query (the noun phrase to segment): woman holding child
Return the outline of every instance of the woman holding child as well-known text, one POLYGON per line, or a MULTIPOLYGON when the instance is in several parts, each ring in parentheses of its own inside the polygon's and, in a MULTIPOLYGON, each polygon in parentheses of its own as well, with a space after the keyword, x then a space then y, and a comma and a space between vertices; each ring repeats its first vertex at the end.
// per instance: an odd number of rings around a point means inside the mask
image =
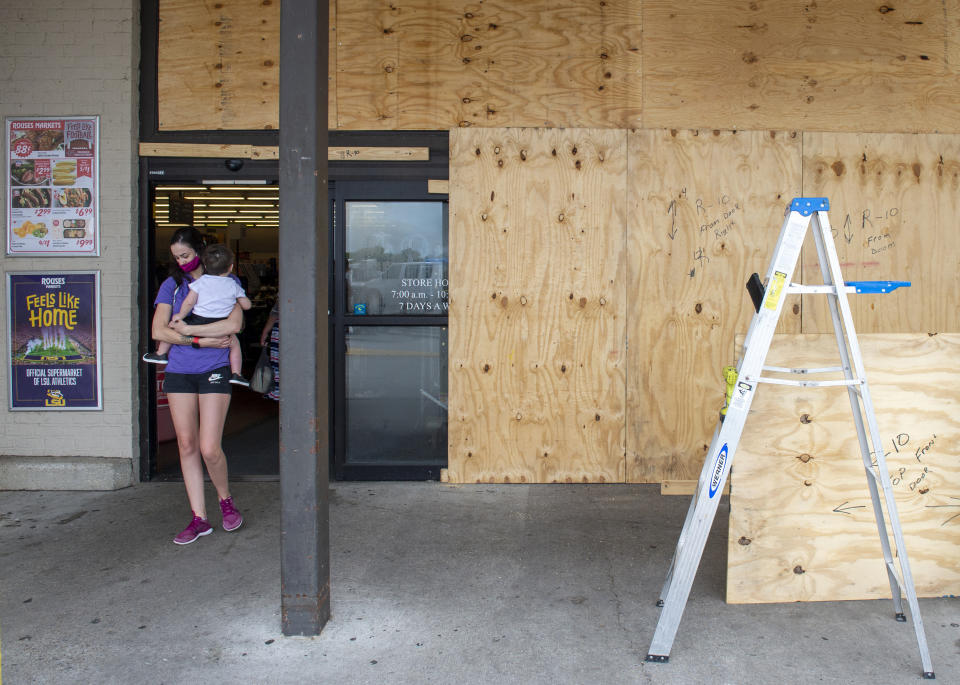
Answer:
POLYGON ((205 466, 218 495, 224 530, 231 531, 240 527, 244 520, 235 507, 229 489, 227 462, 221 443, 226 416, 231 397, 230 347, 232 338, 242 328, 243 314, 238 303, 225 319, 200 325, 190 325, 179 319, 171 323, 174 315, 183 311, 183 303, 191 292, 189 285, 204 275, 205 269, 201 258, 205 247, 202 235, 193 227, 177 229, 171 240, 170 249, 175 262, 170 275, 160 286, 155 302, 155 311, 152 323, 152 338, 160 343, 170 343, 163 387, 167 397, 177 439, 184 482, 193 517, 189 525, 173 539, 176 544, 188 544, 214 531, 206 516, 203 470, 205 466))

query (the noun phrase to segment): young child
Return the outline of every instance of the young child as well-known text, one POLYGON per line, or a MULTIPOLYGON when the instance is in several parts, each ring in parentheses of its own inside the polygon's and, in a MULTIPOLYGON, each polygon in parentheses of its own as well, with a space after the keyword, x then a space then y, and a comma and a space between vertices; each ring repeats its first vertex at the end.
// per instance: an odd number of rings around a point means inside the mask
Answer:
MULTIPOLYGON (((201 325, 225 319, 238 303, 243 310, 251 309, 251 302, 239 282, 230 275, 233 269, 234 254, 224 245, 215 243, 206 247, 200 255, 206 272, 188 285, 190 291, 178 313, 172 314, 170 326, 181 320, 190 325, 201 325)), ((242 352, 237 335, 232 335, 230 347, 231 383, 246 386, 250 384, 242 375, 242 352)), ((151 363, 166 364, 171 343, 159 342, 156 353, 143 354, 143 360, 151 363)))

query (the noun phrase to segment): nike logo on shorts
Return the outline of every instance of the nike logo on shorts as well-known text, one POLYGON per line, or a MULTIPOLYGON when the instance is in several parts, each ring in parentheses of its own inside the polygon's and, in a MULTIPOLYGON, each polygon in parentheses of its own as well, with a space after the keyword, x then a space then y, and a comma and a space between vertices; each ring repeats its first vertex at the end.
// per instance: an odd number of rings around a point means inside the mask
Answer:
POLYGON ((221 382, 226 378, 222 374, 218 373, 213 373, 208 377, 207 381, 210 383, 217 383, 221 382))

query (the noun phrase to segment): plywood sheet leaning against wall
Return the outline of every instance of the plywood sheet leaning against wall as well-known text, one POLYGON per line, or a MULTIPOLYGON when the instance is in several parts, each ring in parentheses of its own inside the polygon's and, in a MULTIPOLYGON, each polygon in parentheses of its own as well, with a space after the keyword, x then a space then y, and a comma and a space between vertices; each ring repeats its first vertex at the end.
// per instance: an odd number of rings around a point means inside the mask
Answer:
POLYGON ((642 33, 638 0, 577 1, 571 2, 489 0, 479 3, 425 0, 390 3, 379 0, 354 0, 338 3, 338 129, 445 129, 470 126, 583 127, 627 128, 641 125, 642 93, 640 47, 642 33))
MULTIPOLYGON (((722 366, 734 363, 734 335, 745 332, 754 311, 744 285, 752 272, 766 273, 788 203, 800 190, 800 137, 794 132, 640 131, 629 134, 630 163, 628 199, 628 287, 627 482, 697 479, 723 402, 722 366)), ((781 328, 787 331, 799 331, 799 299, 787 302, 781 328)))
MULTIPOLYGON (((960 331, 960 311, 955 302, 955 295, 960 289, 960 253, 960 135, 944 135, 804 133, 804 189, 809 194, 830 199, 830 219, 845 280, 910 280, 913 287, 897 291, 897 296, 860 296, 850 300, 858 332, 915 332, 960 331)), ((830 332, 832 328, 825 298, 807 295, 803 299, 803 332, 830 332)), ((816 271, 816 252, 808 238, 803 257, 806 272, 816 271)))
POLYGON ((458 129, 450 134, 451 275, 449 326, 449 441, 447 477, 453 482, 622 482, 624 478, 624 372, 625 278, 624 247, 627 152, 625 131, 517 129, 458 129))
MULTIPOLYGON (((843 388, 804 388, 764 385, 756 396, 733 464, 728 549, 727 602, 746 603, 859 599, 891 597, 887 576, 847 393, 843 388)), ((960 463, 956 458, 960 436, 960 334, 865 334, 859 338, 918 597, 960 594, 960 463)), ((820 335, 775 336, 767 364, 815 368, 839 363, 833 333, 820 335)), ((885 297, 898 298, 900 290, 885 297)))
POLYGON ((674 0, 643 0, 644 127, 691 126, 744 129, 776 128, 845 131, 912 131, 960 131, 957 109, 960 92, 956 1, 918 0, 896 5, 855 0, 816 3, 805 0, 748 3, 731 0, 679 3, 674 0))

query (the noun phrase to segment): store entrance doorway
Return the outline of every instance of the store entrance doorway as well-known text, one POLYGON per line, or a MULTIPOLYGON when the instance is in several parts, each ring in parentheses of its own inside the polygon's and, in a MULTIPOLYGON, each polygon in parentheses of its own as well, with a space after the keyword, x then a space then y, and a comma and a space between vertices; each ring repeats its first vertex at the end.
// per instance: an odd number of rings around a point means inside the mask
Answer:
MULTIPOLYGON (((244 179, 217 179, 186 181, 156 181, 149 184, 150 235, 148 281, 150 314, 158 286, 168 276, 171 263, 169 248, 171 237, 182 226, 193 226, 205 236, 207 244, 220 243, 229 247, 235 256, 234 272, 240 279, 253 306, 245 315, 245 325, 239 336, 244 359, 243 372, 248 377, 260 354, 264 328, 277 296, 279 231, 279 190, 276 180, 264 177, 244 179)), ((228 455, 231 477, 241 479, 276 478, 279 472, 279 407, 276 398, 267 397, 235 385, 224 430, 223 447, 228 455)), ((154 428, 150 441, 150 478, 155 479, 180 479, 179 453, 166 398, 162 389, 164 366, 150 364, 148 371, 151 381, 150 421, 154 428)))

